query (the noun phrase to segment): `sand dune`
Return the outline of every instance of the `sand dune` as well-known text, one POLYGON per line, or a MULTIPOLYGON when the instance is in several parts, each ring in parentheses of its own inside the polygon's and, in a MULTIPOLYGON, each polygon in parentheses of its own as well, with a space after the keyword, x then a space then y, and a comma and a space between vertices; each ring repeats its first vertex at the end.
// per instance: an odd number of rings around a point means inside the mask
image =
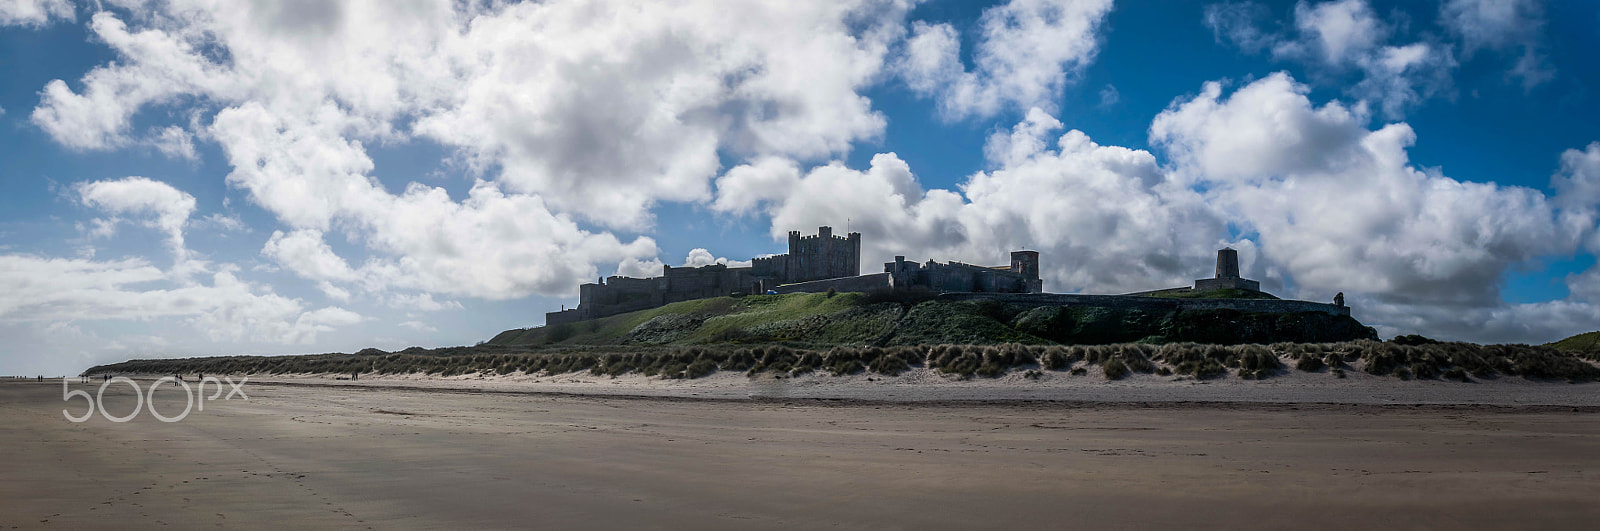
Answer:
POLYGON ((1043 371, 1037 380, 1028 378, 1023 371, 1011 371, 1001 377, 962 379, 925 368, 914 368, 894 377, 868 373, 834 377, 817 371, 800 377, 775 379, 768 375, 752 378, 735 371, 722 371, 703 378, 678 380, 647 377, 632 373, 613 378, 581 372, 553 375, 458 376, 444 377, 421 375, 365 375, 351 382, 348 374, 294 375, 251 375, 252 381, 305 385, 400 388, 628 396, 736 399, 759 398, 839 399, 900 402, 1042 400, 1092 402, 1240 402, 1263 403, 1408 404, 1463 404, 1513 406, 1545 405, 1600 406, 1600 382, 1573 384, 1503 376, 1466 383, 1448 380, 1408 380, 1349 371, 1346 378, 1337 378, 1325 371, 1311 373, 1287 369, 1266 380, 1243 380, 1234 375, 1210 380, 1136 373, 1123 380, 1111 381, 1096 373, 1077 377, 1061 371, 1043 371))

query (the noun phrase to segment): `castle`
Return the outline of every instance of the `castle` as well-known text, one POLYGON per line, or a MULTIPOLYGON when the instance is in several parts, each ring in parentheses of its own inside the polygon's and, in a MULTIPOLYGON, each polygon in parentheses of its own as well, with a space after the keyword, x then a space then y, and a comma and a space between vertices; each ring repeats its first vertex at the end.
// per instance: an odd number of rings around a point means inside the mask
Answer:
POLYGON ((988 267, 952 262, 941 264, 931 260, 925 263, 907 262, 902 255, 884 265, 884 273, 860 275, 860 233, 853 232, 843 237, 832 235, 832 227, 822 226, 816 236, 803 236, 797 231, 790 231, 788 239, 789 253, 753 259, 750 267, 731 267, 721 264, 693 267, 663 266, 662 277, 635 278, 616 275, 581 285, 578 308, 546 313, 546 325, 575 322, 657 307, 674 302, 729 295, 839 291, 852 292, 918 287, 940 292, 1035 293, 1042 292, 1037 251, 1018 251, 1011 253, 1011 265, 988 267))
POLYGON ((1071 295, 1043 294, 1038 252, 1025 250, 1010 252, 1010 265, 981 266, 955 262, 912 262, 899 255, 879 273, 860 275, 861 235, 854 232, 842 237, 833 235, 831 228, 823 225, 813 237, 790 231, 788 239, 789 253, 753 259, 749 267, 730 267, 722 263, 692 268, 664 266, 660 277, 635 278, 616 275, 580 286, 580 304, 575 308, 546 313, 546 326, 570 323, 663 306, 675 302, 723 296, 827 292, 867 292, 881 290, 926 289, 950 300, 1008 294, 1000 298, 1021 304, 1089 305, 1115 307, 1226 308, 1253 311, 1315 311, 1338 315, 1350 315, 1340 296, 1333 305, 1302 301, 1274 300, 1157 298, 1162 295, 1230 289, 1260 291, 1260 282, 1240 277, 1237 251, 1228 247, 1217 252, 1215 278, 1196 280, 1193 286, 1119 295, 1071 295))

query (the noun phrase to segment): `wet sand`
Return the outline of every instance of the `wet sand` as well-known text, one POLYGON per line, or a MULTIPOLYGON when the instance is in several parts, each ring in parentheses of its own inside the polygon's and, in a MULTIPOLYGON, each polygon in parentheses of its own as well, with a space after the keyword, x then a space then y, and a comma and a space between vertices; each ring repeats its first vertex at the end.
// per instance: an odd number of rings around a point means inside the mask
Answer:
MULTIPOLYGON (((1015 528, 1419 529, 1594 528, 1600 506, 1600 408, 1539 406, 1134 402, 875 402, 776 398, 719 400, 272 384, 253 380, 244 387, 250 400, 211 401, 179 423, 160 423, 147 412, 121 425, 98 417, 79 425, 64 420, 60 411, 83 412, 83 400, 63 403, 61 382, 0 382, 0 441, 5 457, 0 492, 0 528, 222 527, 231 528, 841 528, 850 529, 1015 528)), ((109 386, 104 397, 114 415, 132 411, 135 400, 130 388, 109 386)), ((182 391, 168 385, 155 393, 158 410, 170 416, 182 410, 182 391)))

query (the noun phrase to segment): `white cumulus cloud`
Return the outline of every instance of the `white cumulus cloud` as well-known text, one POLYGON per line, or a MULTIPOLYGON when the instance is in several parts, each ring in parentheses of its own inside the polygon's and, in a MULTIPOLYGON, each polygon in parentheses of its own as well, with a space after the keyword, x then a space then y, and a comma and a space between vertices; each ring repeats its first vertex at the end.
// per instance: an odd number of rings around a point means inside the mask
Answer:
POLYGON ((458 302, 453 300, 436 301, 430 293, 419 293, 415 294, 392 294, 387 302, 391 307, 409 311, 433 312, 450 309, 460 309, 464 307, 458 302))
POLYGON ((1481 50, 1513 51, 1518 54, 1515 64, 1507 73, 1508 77, 1519 79, 1525 88, 1530 89, 1554 78, 1555 73, 1541 49, 1540 34, 1546 23, 1542 3, 1537 0, 1447 0, 1440 6, 1440 22, 1460 41, 1463 54, 1470 57, 1481 50))
POLYGON ((41 27, 58 20, 72 21, 75 17, 75 12, 70 0, 5 0, 0 2, 0 27, 13 25, 35 27, 41 27))
POLYGON ((725 265, 731 267, 750 267, 753 262, 748 260, 744 261, 730 260, 724 257, 716 257, 709 250, 702 248, 695 248, 689 252, 682 267, 698 267, 717 264, 725 265))
POLYGON ((328 244, 323 240, 322 233, 313 229, 305 229, 288 232, 274 231, 260 253, 287 269, 309 279, 328 281, 350 281, 357 279, 357 274, 344 259, 336 255, 328 244))
POLYGON ((154 137, 150 138, 147 142, 159 152, 171 158, 194 160, 198 157, 191 133, 178 126, 170 126, 160 130, 154 137))
POLYGON ((496 299, 522 297, 532 293, 565 294, 574 291, 578 281, 595 276, 595 264, 656 256, 655 241, 645 236, 624 244, 611 234, 585 232, 568 216, 552 213, 539 195, 505 194, 495 182, 478 181, 462 201, 452 200, 444 190, 413 183, 401 194, 391 193, 368 174, 374 165, 359 144, 339 137, 334 124, 287 124, 259 106, 253 104, 220 112, 212 129, 235 169, 228 182, 249 191, 254 202, 277 214, 282 222, 299 230, 269 242, 263 253, 305 278, 323 281, 360 281, 373 291, 396 288, 496 299), (337 226, 378 255, 354 270, 321 241, 323 233, 337 226), (314 248, 316 252, 291 252, 314 248))
POLYGON ((1337 0, 1313 5, 1302 2, 1297 4, 1294 13, 1295 25, 1304 37, 1302 41, 1280 43, 1273 53, 1280 54, 1294 54, 1310 52, 1330 64, 1354 63, 1368 54, 1387 38, 1388 30, 1376 16, 1365 0, 1337 0))
POLYGON ((807 161, 846 154, 853 142, 882 135, 885 120, 859 92, 879 80, 893 44, 903 39, 907 0, 845 0, 786 3, 571 1, 479 4, 449 1, 214 4, 196 0, 178 0, 99 11, 88 28, 119 57, 86 73, 75 86, 58 79, 45 84, 31 120, 64 147, 105 151, 145 142, 172 157, 195 158, 195 140, 217 142, 232 168, 226 180, 284 225, 263 253, 339 300, 351 290, 418 290, 445 295, 502 299, 535 294, 565 295, 604 266, 630 272, 659 262, 654 241, 644 236, 623 242, 604 229, 646 230, 653 222, 650 209, 659 201, 708 201, 723 156, 807 161), (375 173, 368 146, 409 144, 437 144, 451 150, 451 163, 477 179, 464 198, 419 183, 390 190, 375 173), (286 246, 314 235, 340 234, 366 252, 367 260, 338 271, 314 265, 286 246), (187 124, 157 124, 147 131, 134 131, 135 118, 176 105, 189 105, 187 124))
POLYGON ((409 320, 399 323, 399 326, 417 332, 436 332, 438 329, 433 326, 417 320, 409 320))
POLYGON ((187 257, 183 229, 196 207, 195 197, 164 183, 143 177, 133 176, 117 180, 86 182, 76 185, 75 190, 84 204, 118 216, 152 215, 150 224, 165 234, 170 248, 180 261, 187 257))
POLYGON ((281 343, 310 343, 318 333, 360 321, 360 315, 334 306, 307 311, 301 301, 274 294, 270 290, 237 278, 231 269, 224 267, 212 274, 209 285, 178 278, 139 259, 107 261, 51 258, 13 254, 0 256, 0 286, 8 295, 0 303, 0 322, 45 324, 80 321, 146 321, 171 318, 179 319, 214 341, 255 341, 281 343))
POLYGON ((867 170, 854 170, 837 163, 814 168, 763 205, 772 217, 773 238, 780 238, 787 227, 816 226, 850 218, 852 229, 863 233, 863 270, 871 274, 897 254, 914 260, 933 259, 982 264, 1008 264, 1010 251, 1026 248, 1040 251, 1042 273, 1048 291, 1114 293, 1182 285, 1197 275, 1220 242, 1221 222, 1198 201, 1199 195, 1166 181, 1154 157, 1149 152, 1096 144, 1079 130, 1057 135, 1062 123, 1036 108, 1002 140, 991 140, 990 156, 999 169, 970 176, 957 190, 924 189, 905 162, 892 153, 876 155, 867 170))
MULTIPOLYGON (((189 327, 211 342, 298 344, 313 343, 319 334, 363 321, 359 314, 336 306, 308 309, 301 300, 278 295, 269 287, 238 278, 238 266, 190 259, 184 233, 196 208, 195 197, 168 184, 143 177, 128 177, 120 179, 77 183, 71 191, 82 204, 112 216, 94 220, 95 232, 107 234, 123 220, 137 220, 160 231, 176 258, 171 268, 163 270, 140 258, 109 260, 55 258, 28 254, 0 254, 0 288, 7 296, 0 299, 0 327, 20 331, 18 337, 38 339, 52 335, 50 331, 80 323, 174 322, 189 327)), ((126 353, 127 348, 107 346, 90 335, 75 333, 78 343, 97 344, 91 350, 104 354, 126 353)), ((140 339, 143 348, 164 348, 169 345, 140 339)), ((193 339, 180 342, 189 348, 197 346, 193 339)))
POLYGON ((1568 149, 1561 154, 1559 172, 1552 178, 1552 185, 1558 192, 1559 196, 1571 206, 1578 207, 1600 205, 1600 141, 1591 143, 1582 150, 1568 149))
POLYGON ((981 16, 978 40, 970 70, 961 61, 961 36, 952 25, 915 22, 899 70, 909 86, 919 93, 936 97, 946 118, 989 117, 1004 109, 1039 107, 1053 110, 1064 86, 1075 78, 1094 59, 1100 45, 1098 32, 1111 8, 1110 0, 1012 0, 1003 5, 987 8, 981 16))
POLYGON ((1499 279, 1511 266, 1542 256, 1573 251, 1579 235, 1559 221, 1554 203, 1535 189, 1458 181, 1436 172, 1412 167, 1406 151, 1416 138, 1412 128, 1401 122, 1368 131, 1363 117, 1334 102, 1317 108, 1306 96, 1309 89, 1283 74, 1274 74, 1223 97, 1218 84, 1210 83, 1200 95, 1176 102, 1153 121, 1150 137, 1207 189, 1208 201, 1257 234, 1264 259, 1282 265, 1302 290, 1367 292, 1396 302, 1488 306, 1499 302, 1499 279))
POLYGON ((1390 44, 1397 36, 1395 25, 1380 19, 1366 0, 1335 0, 1315 3, 1298 2, 1293 12, 1294 34, 1261 29, 1268 10, 1251 2, 1216 4, 1206 7, 1203 22, 1211 28, 1219 41, 1230 41, 1246 52, 1268 50, 1275 59, 1303 62, 1336 83, 1343 84, 1350 95, 1375 104, 1387 117, 1400 118, 1409 109, 1434 96, 1448 93, 1453 85, 1451 74, 1458 65, 1451 47, 1425 37, 1405 44, 1390 44), (1343 82, 1346 72, 1355 72, 1359 75, 1354 82, 1343 82))
POLYGON ((974 173, 954 189, 925 189, 907 164, 892 153, 878 154, 865 170, 837 163, 819 166, 792 177, 784 164, 768 162, 730 170, 724 181, 762 183, 763 194, 751 194, 748 187, 718 185, 739 199, 728 204, 768 212, 775 240, 789 227, 822 225, 848 217, 864 237, 864 271, 871 272, 894 255, 985 264, 1005 263, 1007 251, 1027 248, 1039 251, 1047 291, 1117 293, 1182 286, 1207 275, 1216 248, 1238 248, 1245 276, 1262 280, 1267 290, 1297 298, 1327 301, 1337 292, 1346 292, 1360 317, 1386 333, 1420 333, 1474 341, 1545 341, 1590 329, 1600 307, 1591 303, 1600 291, 1600 273, 1589 271, 1569 279, 1574 298, 1533 304, 1508 304, 1500 296, 1501 279, 1512 269, 1543 257, 1571 255, 1595 229, 1592 183, 1600 146, 1566 152, 1553 182, 1553 197, 1529 188, 1458 181, 1439 171, 1416 168, 1407 155, 1416 133, 1404 122, 1372 128, 1362 104, 1312 103, 1307 87, 1285 74, 1275 74, 1230 90, 1221 82, 1207 83, 1199 94, 1178 99, 1151 123, 1151 141, 1170 161, 1163 166, 1152 153, 1096 143, 1038 109, 1010 130, 992 135, 984 152, 995 170, 974 173))

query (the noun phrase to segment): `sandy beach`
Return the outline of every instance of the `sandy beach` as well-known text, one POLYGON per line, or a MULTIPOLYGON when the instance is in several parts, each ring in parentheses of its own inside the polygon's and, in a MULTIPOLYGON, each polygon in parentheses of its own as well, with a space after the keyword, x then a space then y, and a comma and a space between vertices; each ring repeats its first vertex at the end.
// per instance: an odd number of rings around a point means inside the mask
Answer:
MULTIPOLYGON (((61 409, 81 414, 84 401, 63 403, 61 382, 0 382, 0 438, 6 449, 5 482, 0 482, 0 528, 216 527, 237 528, 846 528, 883 529, 1048 527, 1052 528, 1403 529, 1591 528, 1600 509, 1600 409, 1590 405, 1468 405, 1151 401, 871 401, 740 397, 723 399, 556 394, 438 384, 434 386, 308 378, 246 383, 249 399, 213 400, 178 423, 162 423, 145 412, 126 423, 65 421, 61 409)), ((104 401, 115 416, 131 412, 136 399, 126 385, 107 387, 104 401)), ((183 391, 168 384, 156 392, 156 406, 169 417, 182 410, 183 391)), ((1537 384, 1548 388, 1590 390, 1589 385, 1537 384)), ((94 393, 100 382, 71 386, 94 393)))

